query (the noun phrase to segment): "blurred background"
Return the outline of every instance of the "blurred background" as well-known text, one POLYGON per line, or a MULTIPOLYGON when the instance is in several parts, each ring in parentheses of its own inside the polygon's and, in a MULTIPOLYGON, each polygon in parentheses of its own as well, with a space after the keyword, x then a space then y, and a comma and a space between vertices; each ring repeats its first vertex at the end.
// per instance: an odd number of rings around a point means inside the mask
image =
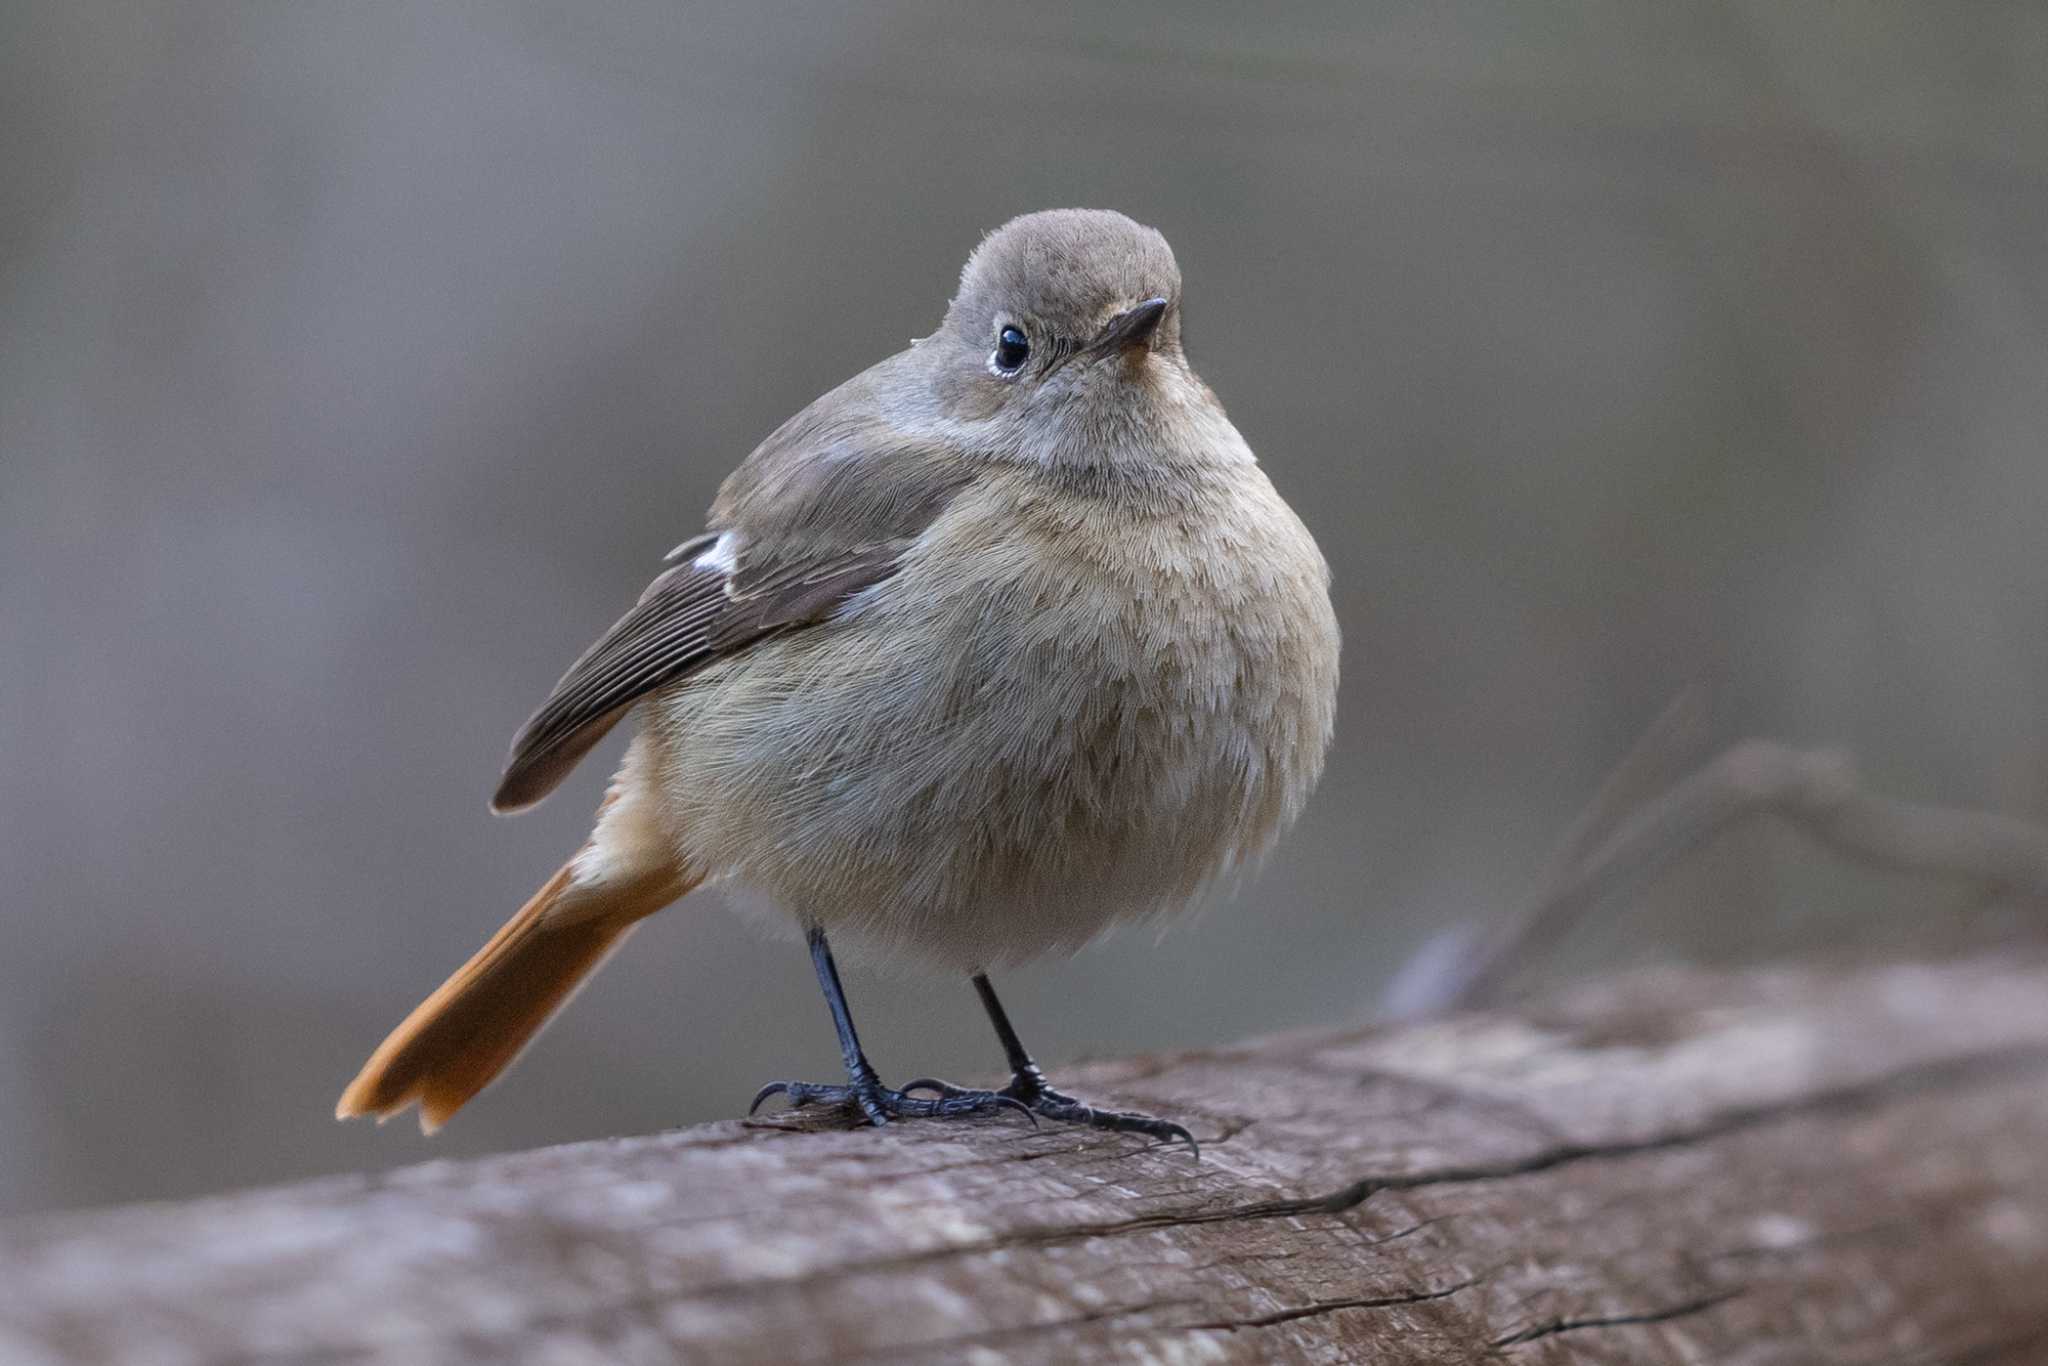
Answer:
MULTIPOLYGON (((1706 688, 1717 734, 1845 744, 1886 792, 2027 814, 2048 803, 2048 10, 2033 6, 1303 4, 1046 7, 925 2, 813 8, 605 3, 126 4, 12 0, 0 60, 0 1212, 159 1197, 736 1115, 764 1079, 836 1074, 836 1050, 804 956, 700 895, 649 925, 516 1070, 437 1139, 330 1119, 335 1094, 381 1037, 581 840, 622 734, 538 812, 507 822, 484 811, 508 738, 568 662, 630 602, 752 444, 814 395, 933 327, 978 236, 1017 212, 1068 204, 1116 207, 1165 231, 1185 270, 1188 350, 1333 562, 1347 649, 1339 741, 1317 802, 1256 879, 1162 939, 1141 931, 1001 983, 1025 1036, 1049 1062, 1369 1016, 1392 971, 1434 930, 1516 905, 1599 778, 1678 688, 1706 688)), ((1554 952, 1560 972, 1675 956, 1719 961, 1940 942, 1951 894, 1838 867, 1786 835, 1737 834, 1554 952)), ((848 988, 886 1074, 990 1078, 1000 1061, 965 981, 856 969, 848 988)))

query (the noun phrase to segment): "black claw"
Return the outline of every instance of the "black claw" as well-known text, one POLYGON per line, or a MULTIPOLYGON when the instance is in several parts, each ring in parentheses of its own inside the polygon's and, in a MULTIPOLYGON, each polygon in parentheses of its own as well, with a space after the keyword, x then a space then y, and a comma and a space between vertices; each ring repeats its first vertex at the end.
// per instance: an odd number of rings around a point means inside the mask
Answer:
POLYGON ((1035 1128, 1039 1127, 1038 1117, 1029 1106, 999 1091, 981 1091, 950 1088, 939 1103, 943 1105, 964 1104, 963 1114, 985 1111, 1012 1111, 1023 1116, 1035 1128))
POLYGON ((1138 1113, 1097 1109, 1044 1085, 1042 1076, 1020 1075, 999 1091, 972 1091, 935 1078, 920 1078, 902 1086, 903 1094, 926 1090, 940 1097, 940 1103, 969 1098, 984 1104, 1000 1101, 1026 1111, 1036 1126, 1039 1116, 1059 1122, 1112 1131, 1142 1134, 1162 1143, 1184 1142, 1199 1160, 1199 1144, 1189 1130, 1181 1124, 1138 1113))
POLYGON ((751 1116, 768 1098, 780 1094, 787 1098, 792 1110, 820 1103, 856 1107, 874 1127, 883 1127, 896 1118, 957 1118, 1001 1111, 1016 1111, 1036 1125, 1037 1117, 1014 1097, 991 1091, 967 1091, 933 1079, 924 1079, 896 1091, 870 1080, 844 1085, 832 1085, 796 1082, 773 1082, 759 1090, 748 1112, 751 1116), (913 1096, 911 1092, 922 1088, 940 1093, 935 1100, 913 1096))
POLYGON ((1199 1145, 1190 1132, 1180 1124, 1137 1113, 1096 1110, 1078 1102, 1067 1101, 1062 1105, 1048 1096, 1048 1103, 1040 1111, 1070 1122, 1112 1131, 1143 1134, 1163 1144, 1186 1142, 1192 1156, 1199 1160, 1199 1145))
POLYGON ((1139 1113, 1097 1109, 1046 1086, 1034 1070, 1030 1075, 1019 1074, 1004 1090, 1026 1102, 1034 1113, 1056 1121, 1111 1131, 1142 1134, 1162 1143, 1185 1142, 1193 1155, 1199 1161, 1200 1151, 1197 1141, 1183 1125, 1139 1113))
POLYGON ((961 1106, 957 1113, 976 1113, 986 1110, 1004 1109, 1017 1111, 1038 1128, 1038 1118, 1029 1104, 1007 1090, 1002 1091, 963 1088, 937 1078, 921 1078, 905 1084, 900 1088, 905 1097, 916 1091, 928 1091, 936 1094, 940 1107, 961 1106))
POLYGON ((801 1082, 777 1081, 762 1087, 753 1100, 747 1113, 752 1116, 767 1099, 778 1094, 788 1099, 790 1109, 800 1109, 815 1104, 858 1103, 862 1098, 855 1087, 843 1085, 825 1085, 801 1082))
POLYGON ((1185 1143, 1198 1161, 1200 1146, 1185 1125, 1139 1113, 1097 1109, 1044 1085, 1042 1077, 1020 1076, 1000 1090, 968 1089, 933 1077, 918 1078, 893 1091, 874 1080, 845 1086, 776 1081, 762 1088, 747 1111, 751 1115, 772 1095, 786 1095, 793 1110, 820 1103, 857 1107, 873 1126, 883 1127, 894 1118, 956 1118, 1002 1111, 1017 1111, 1038 1128, 1040 1118, 1109 1131, 1144 1135, 1162 1144, 1185 1143), (919 1097, 916 1092, 929 1092, 933 1098, 919 1097))

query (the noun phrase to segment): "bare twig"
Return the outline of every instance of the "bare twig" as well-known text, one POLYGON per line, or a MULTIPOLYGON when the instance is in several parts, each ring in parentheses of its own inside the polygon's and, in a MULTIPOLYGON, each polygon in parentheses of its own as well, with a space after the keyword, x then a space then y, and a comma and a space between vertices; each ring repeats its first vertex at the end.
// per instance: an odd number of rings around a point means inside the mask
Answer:
POLYGON ((1705 691, 1696 685, 1683 688, 1652 721, 1601 784, 1564 836, 1541 883, 1545 896, 1561 890, 1582 875, 1587 862, 1623 822, 1704 760, 1707 745, 1705 691))
POLYGON ((1947 808, 1879 796, 1860 787, 1847 756, 1835 751, 1795 749, 1770 740, 1743 741, 1623 817, 1697 722, 1697 699, 1683 693, 1658 719, 1610 776, 1565 840, 1539 895, 1489 932, 1448 935, 1426 947, 1390 994, 1389 1013, 1406 1016, 1484 1004, 1496 998, 1507 977, 1541 945, 1554 943, 1603 901, 1644 884, 1738 820, 1761 813, 1781 817, 1822 845, 1860 863, 1897 872, 1962 879, 1994 891, 2048 899, 2048 829, 1994 812, 1947 808))

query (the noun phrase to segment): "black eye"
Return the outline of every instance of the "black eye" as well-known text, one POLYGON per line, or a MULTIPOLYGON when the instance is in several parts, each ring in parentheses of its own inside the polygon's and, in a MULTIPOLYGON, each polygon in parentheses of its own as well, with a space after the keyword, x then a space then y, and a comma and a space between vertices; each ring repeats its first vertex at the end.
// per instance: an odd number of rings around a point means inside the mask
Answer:
POLYGON ((1002 329, 991 361, 997 370, 1006 374, 1013 373, 1022 367, 1029 355, 1029 341, 1021 330, 1014 326, 1007 326, 1002 329))

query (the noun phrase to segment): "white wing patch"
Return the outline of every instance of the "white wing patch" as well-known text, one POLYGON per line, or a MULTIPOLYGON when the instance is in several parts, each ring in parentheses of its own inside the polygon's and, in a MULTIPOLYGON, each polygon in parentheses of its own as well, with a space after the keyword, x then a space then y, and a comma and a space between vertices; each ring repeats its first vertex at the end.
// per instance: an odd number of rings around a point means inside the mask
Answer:
POLYGON ((720 535, 711 545, 692 560, 693 567, 710 570, 727 575, 732 574, 736 566, 737 533, 729 531, 720 535))

